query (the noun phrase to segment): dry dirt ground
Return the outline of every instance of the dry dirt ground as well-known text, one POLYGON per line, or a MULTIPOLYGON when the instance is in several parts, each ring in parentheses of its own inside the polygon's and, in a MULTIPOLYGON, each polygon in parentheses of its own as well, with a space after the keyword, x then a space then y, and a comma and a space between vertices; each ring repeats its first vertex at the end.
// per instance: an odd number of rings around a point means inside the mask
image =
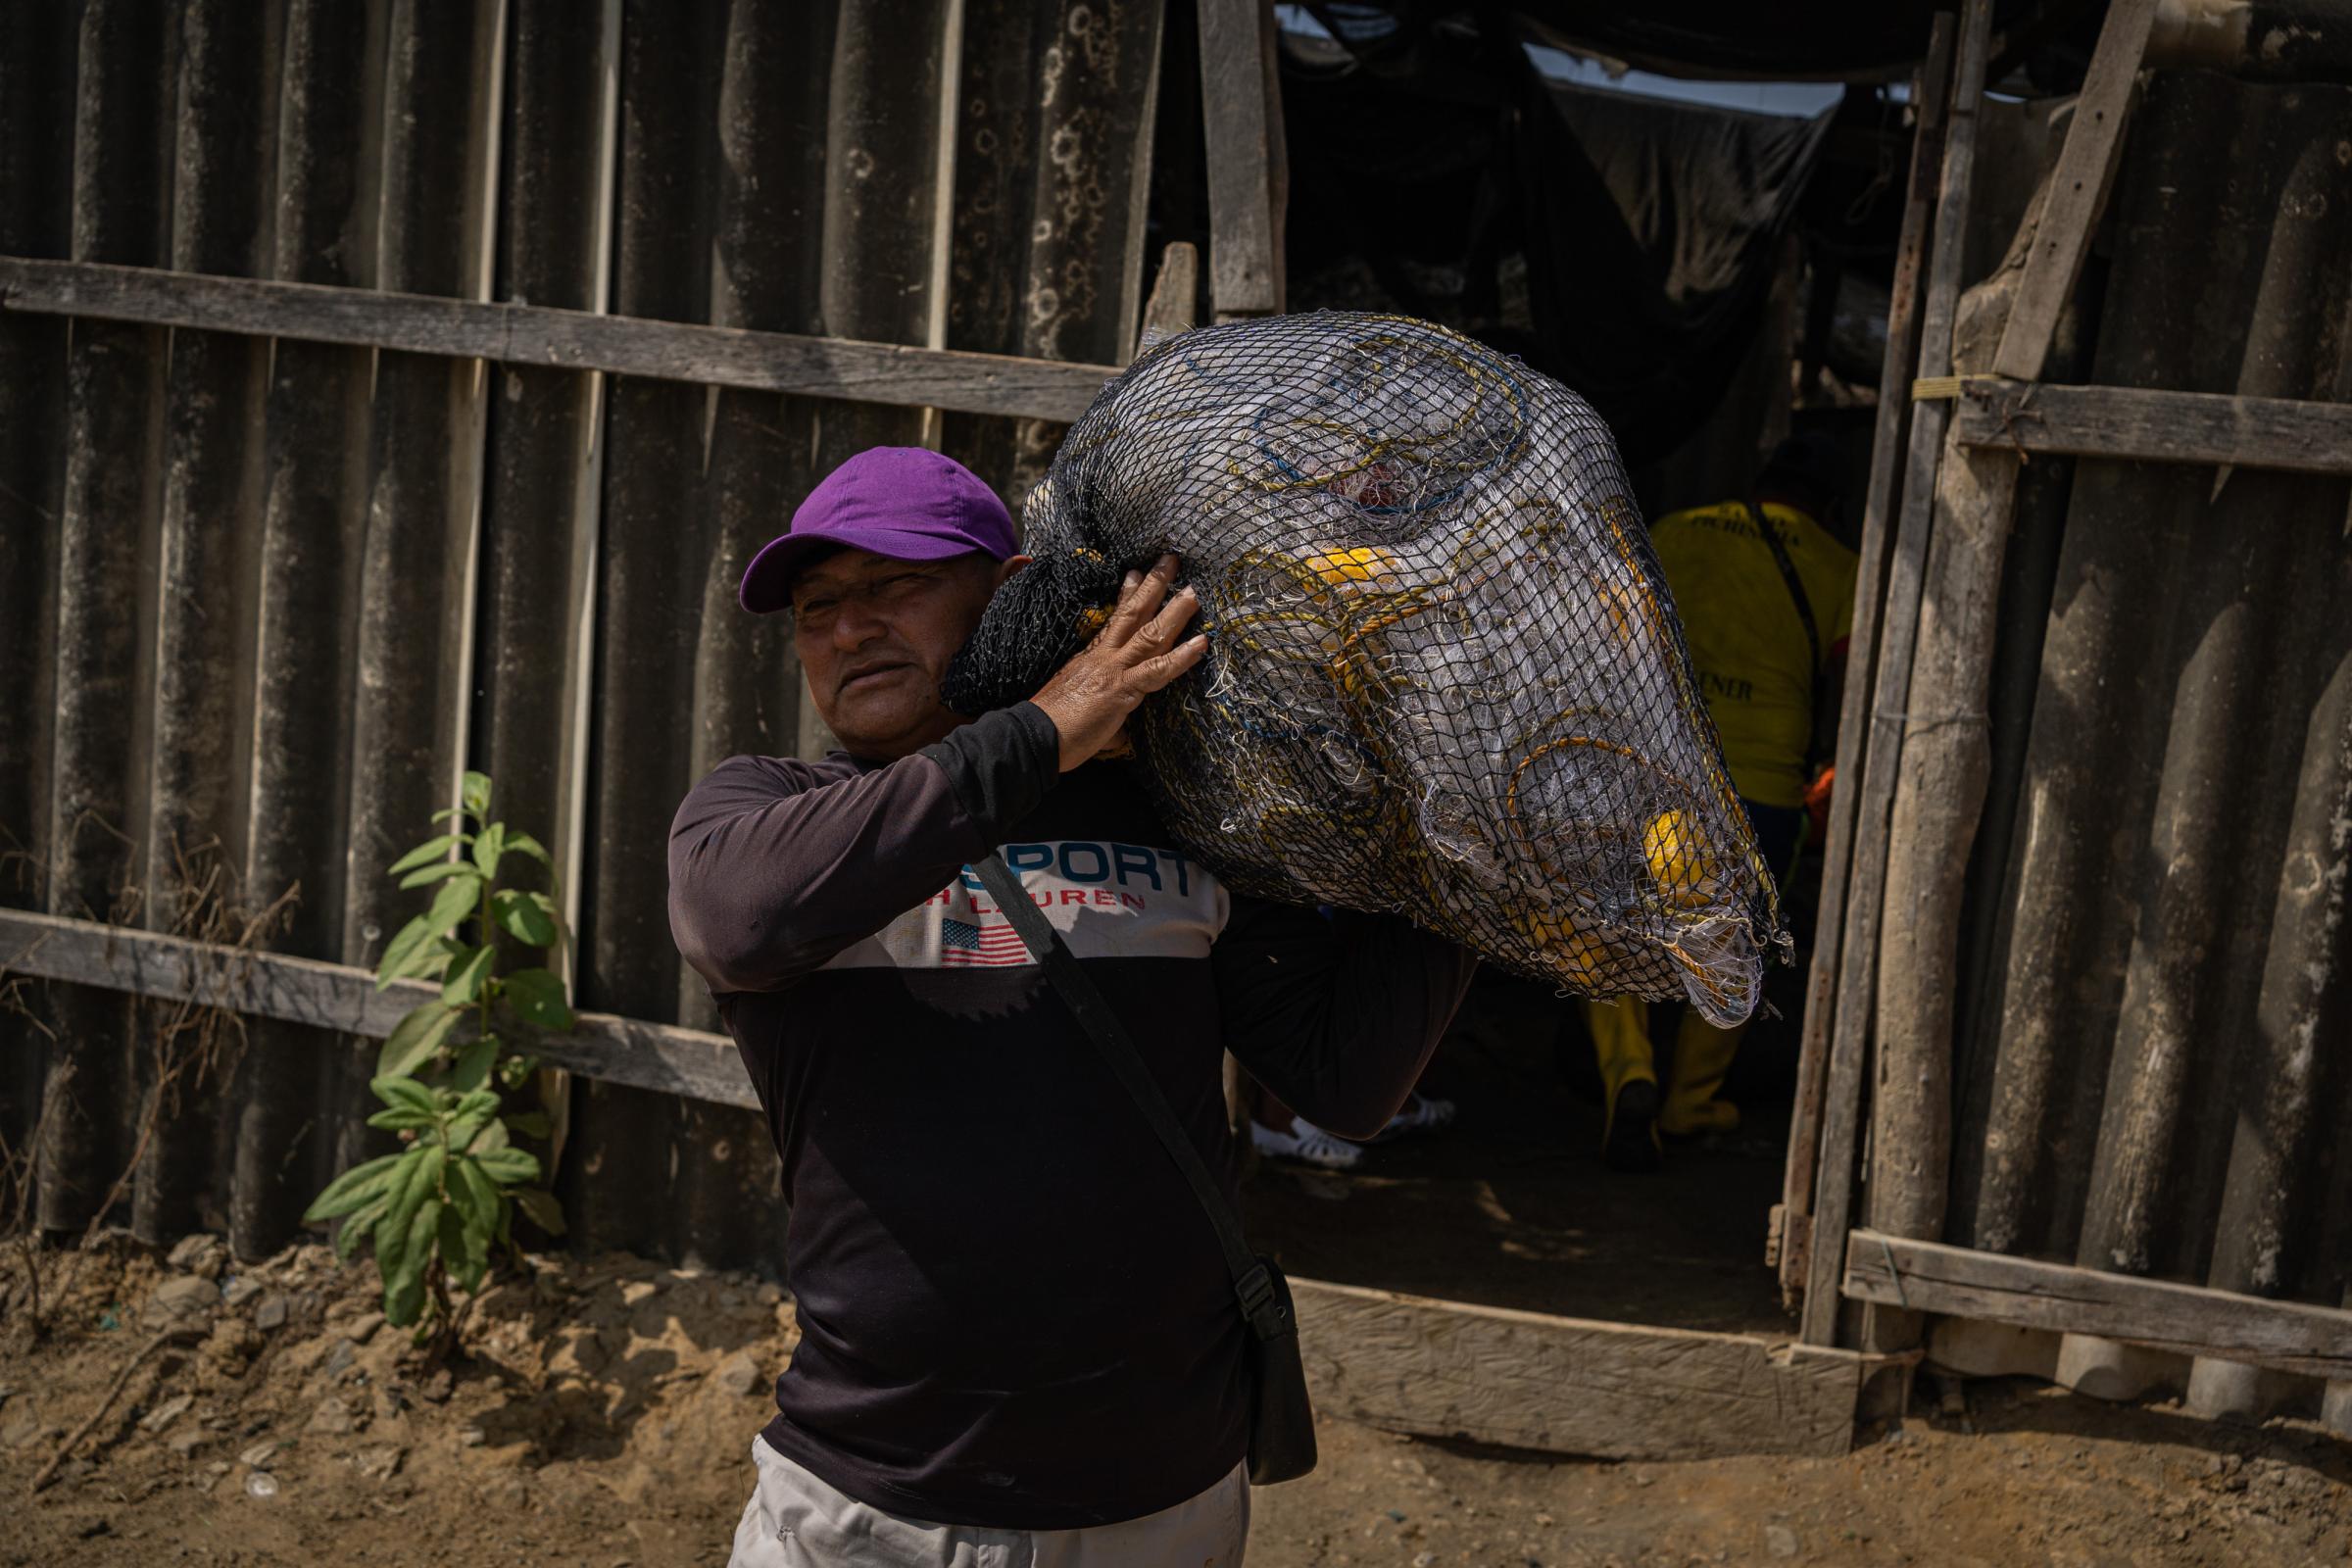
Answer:
MULTIPOLYGON (((427 1375, 372 1309, 370 1270, 339 1270, 323 1248, 306 1247, 247 1269, 199 1237, 163 1258, 121 1238, 104 1238, 61 1294, 62 1253, 48 1254, 50 1334, 36 1344, 16 1258, 0 1310, 0 1564, 585 1563, 597 1568, 719 1564, 750 1477, 744 1453, 794 1336, 789 1305, 772 1287, 739 1275, 668 1270, 626 1256, 547 1259, 492 1291, 479 1305, 474 1356, 452 1375, 427 1375), (120 1394, 35 1498, 26 1488, 127 1366, 120 1394)), ((1976 1384, 1961 1412, 1871 1431, 1845 1459, 1611 1464, 1478 1452, 1326 1422, 1323 1467, 1309 1479, 1259 1494, 1250 1562, 1256 1568, 1334 1564, 1658 1565, 1695 1562, 2191 1564, 2344 1563, 2352 1553, 2352 1452, 2313 1428, 2277 1423, 2258 1431, 2206 1425, 2162 1408, 2113 1409, 2021 1384, 1976 1384)))

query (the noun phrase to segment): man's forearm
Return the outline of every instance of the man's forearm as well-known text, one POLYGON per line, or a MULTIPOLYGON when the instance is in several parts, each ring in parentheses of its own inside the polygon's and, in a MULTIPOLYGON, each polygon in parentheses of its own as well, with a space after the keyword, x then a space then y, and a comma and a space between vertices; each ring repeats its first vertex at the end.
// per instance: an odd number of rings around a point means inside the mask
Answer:
POLYGON ((723 764, 688 794, 674 821, 670 841, 670 910, 673 935, 686 960, 720 992, 779 990, 940 890, 964 863, 993 850, 1010 824, 1033 808, 1055 776, 1057 740, 1050 719, 1025 704, 960 727, 939 745, 856 776, 814 783, 807 766, 781 759, 737 758, 723 764))

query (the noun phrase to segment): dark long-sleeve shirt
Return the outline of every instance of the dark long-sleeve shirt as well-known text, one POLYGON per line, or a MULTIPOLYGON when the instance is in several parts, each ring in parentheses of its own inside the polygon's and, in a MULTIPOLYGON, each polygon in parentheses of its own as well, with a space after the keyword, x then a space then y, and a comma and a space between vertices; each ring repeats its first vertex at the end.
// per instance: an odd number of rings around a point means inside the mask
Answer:
POLYGON ((1123 767, 1101 762, 1059 776, 1054 724, 1027 703, 981 718, 914 756, 886 764, 738 757, 690 792, 671 831, 671 922, 682 955, 710 983, 772 1125, 790 1214, 785 1255, 804 1336, 778 1387, 769 1446, 856 1498, 906 1517, 994 1528, 1063 1529, 1135 1518, 1193 1496, 1231 1470, 1246 1448, 1246 1333, 1210 1226, 1166 1154, 968 867, 1000 848, 1124 1020, 1177 1116, 1214 1171, 1232 1168, 1218 1067, 1222 1046, 1311 1122, 1368 1136, 1403 1102, 1467 985, 1474 959, 1397 920, 1286 908, 1232 895, 1206 867, 1180 853, 1123 767))

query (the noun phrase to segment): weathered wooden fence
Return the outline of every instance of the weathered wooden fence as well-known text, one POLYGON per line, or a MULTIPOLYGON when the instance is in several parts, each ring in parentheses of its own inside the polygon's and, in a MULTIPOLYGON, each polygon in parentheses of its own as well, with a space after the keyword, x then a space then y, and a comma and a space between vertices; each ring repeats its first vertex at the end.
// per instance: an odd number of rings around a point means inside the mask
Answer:
MULTIPOLYGON (((220 1224, 247 1256, 283 1244, 309 1197, 364 1141, 369 1015, 336 966, 369 965, 410 909, 379 872, 475 766, 496 777, 499 812, 540 833, 564 866, 584 1005, 637 1021, 569 1089, 561 1188, 586 1241, 731 1263, 775 1262, 781 1235, 771 1150, 742 1096, 662 1078, 662 1047, 713 1066, 708 1000, 676 961, 663 913, 665 826, 688 780, 729 753, 801 751, 818 740, 785 639, 733 609, 739 566, 831 464, 875 442, 937 444, 1013 494, 1135 336, 1163 24, 1157 0, 369 0, 18 1, 0 7, 0 822, 10 858, 0 962, 107 983, 16 985, 21 1010, 0 1019, 0 1134, 33 1158, 36 1220, 76 1229, 131 1163, 130 1220, 149 1239, 220 1224), (142 1147, 159 963, 181 961, 189 877, 224 871, 249 905, 300 888, 273 985, 228 1079, 189 1089, 142 1147), (107 942, 58 920, 115 920, 144 934, 107 942)), ((219 966, 178 992, 231 1000, 219 966)))
MULTIPOLYGON (((0 817, 14 872, 0 884, 0 1130, 24 1160, 0 1185, 48 1229, 79 1228, 121 1192, 143 1239, 219 1225, 248 1257, 283 1244, 310 1195, 362 1152, 373 1048, 421 988, 376 992, 366 970, 411 908, 380 872, 477 766, 497 779, 496 808, 555 848, 576 930, 581 1027, 541 1051, 569 1073, 558 1186, 582 1240, 719 1263, 781 1264, 774 1158, 743 1074, 666 931, 664 838, 689 780, 729 753, 807 751, 822 742, 780 631, 734 610, 740 565, 824 469, 871 443, 935 443, 1015 495, 1136 337, 1149 183, 1177 211, 1206 206, 1207 289, 1220 316, 1279 310, 1283 171, 1269 7, 1244 0, 368 0, 0 2, 0 817), (168 1091, 153 1044, 193 1005, 246 1029, 231 1075, 168 1091), (222 888, 248 908, 299 888, 291 928, 257 952, 222 918, 222 888), (1154 164, 1155 126, 1185 132, 1154 164)), ((1322 1407, 1396 1430, 1616 1455, 1842 1451, 1871 1358, 1847 1350, 1460 1306, 1301 1280, 1294 1284, 1322 1407)), ((1189 322, 1193 252, 1172 246, 1153 324, 1189 322)))
POLYGON ((2330 80, 2261 85, 2187 65, 2294 76, 2274 51, 2182 59, 2152 0, 2115 0, 2050 165, 2005 172, 2041 188, 2002 266, 1971 288, 1963 268, 1993 5, 1964 0, 1956 34, 1939 23, 1936 66, 1958 81, 1946 122, 1924 122, 1888 349, 1825 895, 1779 1239, 1783 1283, 1803 1296, 1803 1341, 1931 1357, 1963 1373, 2034 1373, 2112 1397, 2178 1392, 2192 1412, 2247 1418, 2287 1410, 2352 1430, 2352 1075, 2342 1049, 2352 994, 2352 555, 2344 548, 2352 459, 2352 220, 2339 198, 2352 130, 2352 90, 2330 80))

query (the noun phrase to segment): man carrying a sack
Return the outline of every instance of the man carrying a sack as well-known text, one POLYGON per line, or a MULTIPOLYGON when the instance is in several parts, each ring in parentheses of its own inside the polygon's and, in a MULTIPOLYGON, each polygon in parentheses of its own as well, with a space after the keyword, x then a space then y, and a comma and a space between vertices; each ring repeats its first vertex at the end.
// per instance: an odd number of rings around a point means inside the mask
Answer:
POLYGON ((1375 1134, 1404 1101, 1469 983, 1473 957, 1396 919, 1274 906, 1235 894, 1171 841, 1126 762, 1102 760, 1140 702, 1203 661, 1174 558, 1133 573, 1102 632, 1028 702, 967 721, 941 706, 940 680, 1001 584, 1026 564, 997 495, 951 459, 920 449, 873 449, 835 470, 746 570, 740 601, 753 613, 788 612, 810 695, 843 748, 819 761, 747 756, 724 762, 687 796, 672 827, 670 914, 680 953, 710 984, 771 1124, 790 1210, 785 1255, 803 1336, 754 1452, 760 1479, 735 1534, 734 1564, 1234 1565, 1243 1560, 1251 1474, 1274 1480, 1312 1463, 1283 1289, 1240 1245, 1220 1064, 1224 1049, 1312 1122, 1354 1137, 1375 1134), (990 881, 1032 906, 1016 925, 990 881))

